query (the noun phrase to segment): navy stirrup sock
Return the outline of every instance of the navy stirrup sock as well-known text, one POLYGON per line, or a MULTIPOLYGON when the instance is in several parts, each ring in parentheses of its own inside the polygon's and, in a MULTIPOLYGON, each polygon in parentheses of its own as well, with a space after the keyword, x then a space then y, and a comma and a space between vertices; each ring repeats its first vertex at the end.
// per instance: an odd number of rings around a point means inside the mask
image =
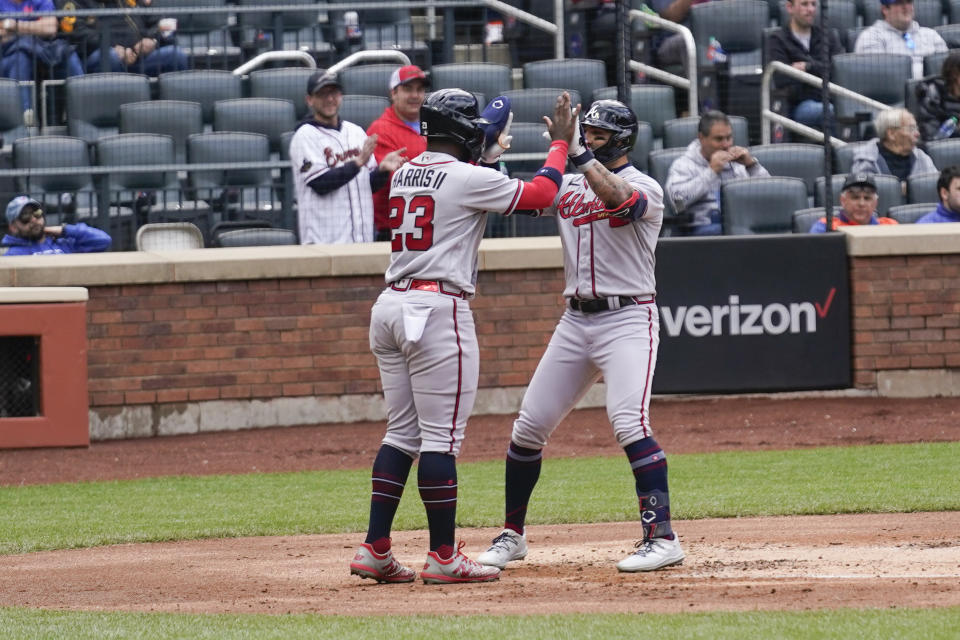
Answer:
POLYGON ((388 445, 382 445, 373 464, 372 475, 372 488, 370 513, 366 543, 371 543, 378 553, 383 553, 390 548, 389 539, 393 520, 401 498, 413 461, 409 455, 388 445))
MULTIPOLYGON (((436 551, 443 547, 450 547, 440 551, 451 551, 454 546, 457 497, 457 473, 454 455, 428 452, 421 454, 418 470, 418 486, 420 495, 426 510, 430 536, 430 551, 436 551)), ((443 558, 450 557, 451 553, 441 554, 443 558)))
POLYGON ((670 515, 666 457, 659 445, 651 436, 623 447, 635 478, 635 486, 639 505, 640 517, 645 539, 660 537, 670 539, 674 539, 670 519, 670 515))
POLYGON ((510 529, 519 534, 523 534, 528 503, 540 474, 542 462, 542 450, 525 448, 511 442, 507 452, 505 470, 505 528, 510 529))

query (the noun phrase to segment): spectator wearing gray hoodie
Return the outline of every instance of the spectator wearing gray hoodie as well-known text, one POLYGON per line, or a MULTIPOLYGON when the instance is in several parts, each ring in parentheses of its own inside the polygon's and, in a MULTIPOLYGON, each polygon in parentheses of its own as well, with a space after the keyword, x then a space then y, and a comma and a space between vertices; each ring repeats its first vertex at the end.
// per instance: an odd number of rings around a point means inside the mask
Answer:
POLYGON ((723 112, 712 110, 704 113, 699 120, 697 138, 688 145, 684 154, 676 159, 670 168, 665 187, 666 196, 671 199, 677 212, 692 217, 691 225, 680 231, 685 235, 718 235, 722 233, 720 190, 723 183, 735 178, 765 176, 769 175, 768 171, 752 156, 747 148, 733 145, 733 130, 729 119, 723 112))
POLYGON ((906 109, 899 108, 880 111, 874 119, 874 125, 878 137, 859 145, 854 153, 851 173, 887 174, 896 176, 904 186, 909 176, 938 171, 931 158, 917 146, 920 135, 915 117, 906 109))

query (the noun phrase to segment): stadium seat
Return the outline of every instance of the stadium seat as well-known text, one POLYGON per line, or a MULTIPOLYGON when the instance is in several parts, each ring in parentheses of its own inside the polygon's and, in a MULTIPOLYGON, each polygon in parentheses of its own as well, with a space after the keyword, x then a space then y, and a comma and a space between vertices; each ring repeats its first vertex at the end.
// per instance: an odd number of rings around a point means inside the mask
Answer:
MULTIPOLYGON (((355 5, 359 11, 359 19, 362 30, 362 49, 373 50, 381 49, 390 50, 400 50, 406 53, 413 63, 425 68, 429 65, 430 52, 425 42, 415 39, 415 35, 411 10, 406 7, 363 8, 364 0, 357 0, 355 5)), ((335 21, 335 28, 338 28, 338 33, 342 33, 342 19, 335 21)))
POLYGON ((204 124, 212 128, 215 102, 243 97, 241 78, 228 71, 212 69, 196 69, 183 71, 163 73, 158 77, 159 98, 165 100, 180 100, 197 102, 201 105, 204 124))
POLYGON ((350 66, 338 72, 338 78, 342 86, 344 95, 356 94, 389 98, 389 81, 392 73, 402 65, 393 64, 370 64, 350 66))
MULTIPOLYGON (((672 148, 685 147, 692 141, 697 138, 700 117, 693 116, 668 120, 664 124, 663 148, 672 148)), ((741 116, 728 116, 732 126, 735 145, 749 146, 747 119, 741 116)))
POLYGON ((835 157, 835 172, 847 174, 852 170, 853 158, 860 143, 848 143, 839 147, 834 147, 835 157))
POLYGON ((234 44, 228 28, 230 11, 226 0, 153 0, 151 8, 172 8, 184 10, 176 14, 177 22, 176 44, 189 56, 191 69, 230 69, 240 65, 243 56, 241 48, 234 44), (200 13, 188 11, 197 8, 223 8, 223 12, 200 13))
POLYGON ((956 21, 951 21, 951 23, 936 27, 935 29, 945 41, 950 49, 954 49, 960 47, 960 24, 956 21))
MULTIPOLYGON (((153 171, 145 172, 122 172, 116 171, 99 178, 105 182, 110 204, 110 225, 108 231, 113 238, 115 250, 129 250, 134 246, 136 229, 148 221, 149 202, 138 202, 142 193, 151 193, 165 202, 169 200, 173 206, 180 202, 176 172, 153 171)), ((114 167, 173 164, 175 159, 175 144, 172 136, 150 133, 130 133, 101 137, 95 147, 98 165, 114 167)))
POLYGON ((636 142, 633 148, 628 154, 628 158, 633 165, 645 173, 648 171, 648 166, 649 154, 653 149, 653 130, 649 123, 642 121, 638 122, 638 133, 636 142))
POLYGON ((607 86, 605 62, 599 60, 571 58, 559 60, 554 59, 529 62, 523 65, 523 88, 549 88, 560 87, 567 90, 575 90, 580 94, 581 100, 585 107, 592 101, 594 92, 607 86))
MULTIPOLYGON (((662 139, 664 135, 664 122, 677 118, 675 100, 675 91, 672 86, 650 84, 648 85, 632 85, 631 88, 629 105, 639 119, 651 125, 653 138, 662 139)), ((604 87, 594 92, 594 100, 605 99, 618 99, 617 87, 604 87)), ((585 111, 589 105, 584 105, 585 111)))
POLYGON ((939 172, 931 172, 908 177, 907 184, 907 203, 916 203, 935 202, 939 201, 939 196, 937 186, 939 176, 939 172))
POLYGON ((482 93, 487 99, 491 99, 512 89, 511 68, 503 64, 475 62, 468 63, 453 63, 433 65, 430 71, 431 90, 447 88, 462 88, 472 92, 482 93))
POLYGON ((357 125, 366 130, 375 119, 379 118, 390 104, 389 99, 376 95, 365 95, 351 94, 344 95, 340 113, 341 117, 357 125))
POLYGON ((272 98, 241 98, 237 99, 217 101, 214 105, 214 131, 234 131, 260 133, 266 135, 270 141, 271 152, 279 155, 282 133, 295 129, 297 121, 293 105, 287 100, 272 98))
MULTIPOLYGON (((188 184, 193 190, 193 197, 207 201, 225 219, 263 219, 273 222, 281 208, 280 204, 274 199, 271 169, 241 169, 202 171, 191 171, 188 175, 188 184)), ((236 132, 209 132, 190 136, 187 141, 188 161, 192 163, 264 162, 270 160, 270 141, 266 135, 258 133, 236 132)))
MULTIPOLYGON (((530 89, 510 90, 502 93, 511 100, 511 109, 514 115, 514 123, 522 122, 542 124, 544 115, 552 117, 557 97, 564 90, 557 88, 532 88, 530 89)), ((577 90, 569 91, 573 106, 581 101, 582 97, 577 90)))
POLYGON ((791 233, 793 229, 793 212, 807 207, 807 190, 803 180, 798 177, 760 177, 738 178, 724 183, 721 189, 723 234, 728 235, 742 235, 776 233, 791 233))
POLYGON ((269 49, 277 48, 272 39, 276 37, 274 33, 275 18, 282 20, 282 38, 280 48, 284 50, 305 51, 322 60, 329 61, 334 48, 324 39, 319 23, 320 14, 316 0, 238 0, 234 1, 241 7, 268 7, 272 5, 309 5, 312 9, 303 11, 263 12, 241 12, 237 14, 237 23, 241 31, 243 43, 257 43, 257 34, 270 33, 269 46, 259 48, 269 49))
POLYGON ((129 73, 96 73, 67 78, 65 82, 69 135, 93 142, 103 136, 119 133, 120 115, 120 106, 126 103, 146 101, 150 99, 150 87, 148 78, 144 75, 129 73))
POLYGON ((914 223, 921 217, 937 209, 938 202, 926 202, 924 203, 911 203, 892 207, 888 209, 886 216, 898 221, 901 224, 910 224, 914 223))
POLYGON ((824 207, 814 207, 796 210, 793 214, 792 223, 793 233, 808 233, 811 227, 816 221, 825 216, 825 211, 824 207))
MULTIPOLYGON (((903 106, 905 99, 904 91, 906 83, 912 76, 912 63, 910 57, 903 55, 870 53, 866 54, 844 53, 833 57, 831 76, 834 83, 879 102, 896 107, 903 106)), ((836 116, 839 124, 850 126, 855 122, 872 120, 876 113, 875 109, 847 98, 837 97, 834 101, 836 108, 836 116)), ((851 130, 851 136, 860 139, 864 132, 862 126, 857 130, 851 130)))
POLYGON ((730 68, 745 66, 761 67, 763 54, 762 32, 769 24, 769 8, 767 3, 760 0, 726 0, 722 3, 703 3, 692 6, 689 13, 690 29, 697 46, 697 65, 699 70, 713 69, 714 63, 707 58, 708 48, 707 43, 711 37, 716 38, 728 56, 727 60, 730 68))
POLYGON ((943 62, 951 51, 947 51, 937 52, 926 55, 923 59, 923 72, 925 76, 936 75, 940 74, 943 62))
POLYGON ((186 161, 186 140, 189 135, 203 132, 202 109, 199 103, 179 100, 154 100, 123 104, 120 108, 120 133, 147 133, 168 135, 172 137, 175 147, 175 162, 182 163, 186 161))
MULTIPOLYGON (((676 159, 684 153, 685 149, 681 147, 652 150, 648 155, 648 174, 661 185, 664 191, 670 167, 676 159)), ((684 220, 679 220, 673 202, 664 194, 664 225, 678 224, 684 220)))
POLYGON ((17 81, 6 78, 0 78, 0 136, 4 145, 8 145, 17 140, 29 136, 30 132, 25 125, 23 117, 23 110, 20 100, 19 87, 17 81))
POLYGON ((512 176, 517 172, 535 172, 541 168, 548 151, 549 143, 542 134, 547 131, 546 125, 527 122, 514 122, 510 132, 513 137, 511 148, 504 156, 504 160, 512 176), (510 156, 516 154, 526 154, 533 153, 539 154, 539 158, 530 160, 511 160, 510 156))
POLYGON ((217 237, 218 246, 225 247, 266 246, 289 245, 298 244, 296 232, 282 228, 242 228, 221 232, 217 237))
MULTIPOLYGON (((879 215, 883 215, 890 207, 905 204, 905 199, 899 179, 891 175, 879 174, 872 176, 877 184, 878 198, 877 211, 879 215)), ((847 174, 833 174, 831 184, 834 206, 839 206, 840 191, 847 174)), ((814 205, 819 206, 824 206, 825 198, 825 178, 821 176, 816 179, 814 205)))
POLYGON ((136 247, 138 251, 158 251, 195 249, 204 247, 203 236, 199 228, 188 222, 168 222, 166 223, 149 223, 140 227, 137 231, 136 238, 136 247))
POLYGON ((283 67, 285 68, 263 69, 254 71, 249 74, 250 97, 275 98, 289 100, 293 104, 297 121, 303 118, 310 112, 305 100, 307 83, 309 77, 317 70, 305 67, 283 67))
POLYGON ((942 170, 949 166, 960 164, 960 139, 954 138, 935 140, 929 141, 926 146, 926 151, 932 160, 937 169, 942 170))
MULTIPOLYGON (((75 223, 79 218, 88 218, 97 214, 97 202, 92 175, 88 173, 65 173, 49 175, 33 175, 17 178, 18 191, 27 193, 42 203, 47 216, 47 224, 75 223)), ((77 169, 91 166, 91 161, 87 142, 81 138, 49 135, 23 138, 13 143, 13 168, 18 169, 41 169, 64 168, 77 169)))
POLYGON ((824 174, 824 150, 822 146, 800 143, 782 144, 755 145, 750 148, 750 152, 767 170, 773 176, 788 176, 801 178, 806 184, 808 197, 813 198, 816 178, 824 174))

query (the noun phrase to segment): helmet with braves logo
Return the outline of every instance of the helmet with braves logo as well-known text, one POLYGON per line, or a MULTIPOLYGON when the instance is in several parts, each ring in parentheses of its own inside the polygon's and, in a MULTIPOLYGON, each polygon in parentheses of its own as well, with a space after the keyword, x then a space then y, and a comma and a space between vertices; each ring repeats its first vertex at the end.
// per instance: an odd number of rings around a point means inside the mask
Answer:
POLYGON ((603 164, 617 159, 632 150, 636 142, 639 128, 637 117, 629 107, 617 100, 605 99, 593 102, 583 118, 582 125, 595 127, 613 132, 609 140, 602 146, 593 150, 595 158, 603 164))
POLYGON ((480 116, 479 102, 471 93, 460 89, 443 89, 431 93, 420 108, 421 134, 428 139, 446 139, 460 145, 466 150, 470 160, 475 161, 480 157, 484 149, 485 132, 483 126, 490 123, 480 116))

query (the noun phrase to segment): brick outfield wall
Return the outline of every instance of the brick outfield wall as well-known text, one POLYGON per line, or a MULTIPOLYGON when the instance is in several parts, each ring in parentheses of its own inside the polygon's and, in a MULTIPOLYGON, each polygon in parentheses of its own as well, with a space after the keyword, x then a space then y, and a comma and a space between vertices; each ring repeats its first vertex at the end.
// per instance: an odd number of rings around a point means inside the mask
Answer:
MULTIPOLYGON (((377 394, 381 391, 377 366, 368 346, 369 311, 383 285, 381 275, 89 287, 88 315, 90 408, 95 411, 114 407, 210 401, 377 394)), ((911 369, 960 369, 960 255, 850 257, 852 304, 854 386, 861 389, 877 389, 877 372, 911 369)), ((481 350, 480 389, 522 387, 528 383, 562 310, 562 269, 551 268, 510 271, 480 271, 479 295, 472 303, 481 350)))
POLYGON ((876 390, 878 372, 895 370, 960 369, 960 255, 932 255, 850 257, 852 307, 853 377, 855 387, 876 390))
MULTIPOLYGON (((175 404, 191 402, 380 393, 379 373, 368 343, 369 311, 383 287, 383 275, 305 278, 89 287, 88 316, 88 367, 90 408, 95 411, 110 407, 175 404)), ((529 270, 480 272, 477 298, 472 301, 481 353, 480 388, 500 388, 527 385, 562 310, 562 269, 529 270)))

